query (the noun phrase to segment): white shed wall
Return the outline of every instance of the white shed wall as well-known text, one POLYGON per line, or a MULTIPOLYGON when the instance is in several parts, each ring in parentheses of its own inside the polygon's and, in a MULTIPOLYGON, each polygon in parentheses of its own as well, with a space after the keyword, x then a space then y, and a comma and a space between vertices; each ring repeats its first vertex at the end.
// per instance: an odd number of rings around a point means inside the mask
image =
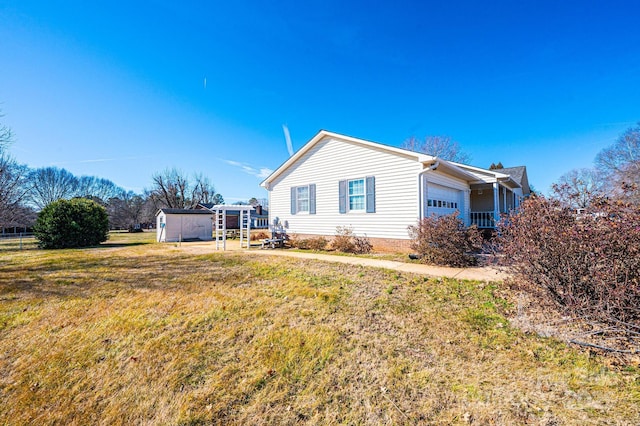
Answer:
POLYGON ((326 235, 334 235, 338 226, 351 226, 356 235, 378 238, 408 239, 407 226, 416 224, 419 214, 419 174, 423 166, 414 159, 390 153, 382 149, 376 149, 349 142, 341 141, 326 137, 272 182, 272 189, 269 193, 269 220, 271 224, 277 216, 282 223, 288 223, 287 233, 326 235), (376 213, 351 212, 339 214, 338 181, 348 179, 364 178, 375 176, 376 213), (291 216, 290 201, 290 187, 316 184, 316 214, 299 213, 291 216))
POLYGON ((192 214, 166 214, 162 212, 157 216, 157 242, 176 242, 187 239, 193 239, 198 238, 205 241, 212 240, 212 215, 192 214), (161 226, 161 217, 164 218, 165 225, 163 230, 161 226))

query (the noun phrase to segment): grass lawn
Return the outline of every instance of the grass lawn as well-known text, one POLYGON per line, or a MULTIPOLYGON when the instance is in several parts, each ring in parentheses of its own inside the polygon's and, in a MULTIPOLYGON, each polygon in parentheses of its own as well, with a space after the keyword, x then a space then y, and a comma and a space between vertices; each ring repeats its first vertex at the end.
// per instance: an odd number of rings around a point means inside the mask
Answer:
POLYGON ((116 234, 99 249, 42 251, 32 245, 23 250, 0 247, 0 424, 294 424, 590 424, 635 425, 640 423, 640 372, 637 367, 619 367, 598 356, 570 348, 556 340, 523 333, 511 327, 505 316, 513 308, 496 294, 497 286, 478 282, 432 279, 378 269, 289 258, 252 258, 250 254, 218 253, 195 256, 178 251, 172 244, 152 244, 153 234, 116 234))

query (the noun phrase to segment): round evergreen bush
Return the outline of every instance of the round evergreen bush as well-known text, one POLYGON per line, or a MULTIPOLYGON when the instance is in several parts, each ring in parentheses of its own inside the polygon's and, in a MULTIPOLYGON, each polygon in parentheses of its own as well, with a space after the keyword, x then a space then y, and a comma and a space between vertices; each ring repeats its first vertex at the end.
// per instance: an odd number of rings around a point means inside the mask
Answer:
POLYGON ((34 235, 39 241, 38 245, 42 248, 72 248, 94 246, 107 240, 109 227, 106 209, 95 202, 84 198, 77 198, 70 200, 61 199, 47 205, 39 214, 34 230, 34 235))

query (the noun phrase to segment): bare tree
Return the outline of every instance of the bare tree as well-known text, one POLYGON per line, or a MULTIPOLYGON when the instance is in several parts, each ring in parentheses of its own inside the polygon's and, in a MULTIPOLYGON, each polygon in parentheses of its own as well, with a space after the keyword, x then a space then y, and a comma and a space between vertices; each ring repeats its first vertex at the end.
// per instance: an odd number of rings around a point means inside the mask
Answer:
POLYGON ((108 179, 100 178, 93 176, 81 176, 78 180, 75 196, 93 199, 101 204, 106 205, 111 198, 117 197, 124 192, 124 190, 108 179))
POLYGON ((175 208, 185 208, 191 203, 187 201, 188 178, 175 168, 153 175, 152 178, 154 187, 150 195, 156 203, 158 208, 162 207, 175 208))
MULTIPOLYGON (((0 123, 0 154, 4 153, 9 145, 13 142, 13 134, 12 129, 5 125, 0 123)), ((0 110, 0 118, 4 116, 0 110)))
POLYGON ((259 206, 257 205, 264 207, 262 208, 268 209, 268 199, 266 198, 259 198, 253 197, 248 200, 249 204, 254 207, 259 206))
POLYGON ((33 170, 28 177, 31 187, 29 199, 36 207, 41 209, 52 202, 61 199, 69 199, 76 195, 78 187, 78 179, 71 173, 64 169, 59 169, 56 167, 46 167, 33 170))
POLYGON ((177 169, 166 169, 164 172, 153 175, 153 187, 150 193, 150 197, 154 202, 157 208, 167 207, 170 208, 193 208, 200 203, 215 202, 217 194, 214 187, 207 178, 200 174, 196 174, 193 179, 189 179, 189 177, 177 169))
POLYGON ((557 199, 562 203, 573 208, 587 208, 596 200, 605 195, 605 179, 602 173, 595 169, 582 168, 584 169, 574 169, 561 176, 557 184, 553 185, 552 192, 552 196, 557 199))
POLYGON ((640 169, 640 122, 638 126, 628 129, 617 139, 615 143, 608 147, 603 149, 596 157, 596 164, 601 167, 615 171, 625 171, 630 165, 637 169, 640 169))
POLYGON ((466 153, 460 148, 459 144, 448 136, 427 136, 422 140, 412 136, 401 145, 405 149, 430 155, 449 161, 461 163, 468 163, 471 159, 470 155, 466 153))
MULTIPOLYGON (((29 187, 27 179, 28 171, 27 166, 18 164, 9 154, 7 149, 13 141, 13 131, 7 126, 0 122, 0 229, 7 227, 24 227, 31 226, 35 220, 35 216, 33 210, 25 205, 24 203, 29 187)), ((0 112, 0 118, 4 115, 0 112)))
POLYGON ((209 178, 199 173, 194 176, 193 188, 192 193, 192 201, 196 201, 195 202, 194 206, 200 203, 213 203, 213 200, 216 195, 215 189, 214 185, 210 182, 209 178))
POLYGON ((30 225, 28 215, 29 209, 25 208, 24 201, 27 193, 29 189, 27 180, 28 170, 26 166, 19 164, 6 153, 0 153, 0 228, 15 226, 25 226, 30 225))
POLYGON ((217 193, 212 197, 211 202, 212 204, 216 205, 220 205, 225 204, 225 201, 223 197, 220 193, 217 193))
POLYGON ((130 191, 123 191, 119 196, 110 199, 107 208, 109 215, 110 226, 114 228, 125 229, 129 229, 140 223, 146 222, 147 200, 142 196, 130 191))
POLYGON ((640 123, 635 127, 629 128, 610 146, 602 150, 596 157, 595 162, 597 166, 602 172, 608 176, 612 194, 626 198, 636 204, 640 204, 640 123))

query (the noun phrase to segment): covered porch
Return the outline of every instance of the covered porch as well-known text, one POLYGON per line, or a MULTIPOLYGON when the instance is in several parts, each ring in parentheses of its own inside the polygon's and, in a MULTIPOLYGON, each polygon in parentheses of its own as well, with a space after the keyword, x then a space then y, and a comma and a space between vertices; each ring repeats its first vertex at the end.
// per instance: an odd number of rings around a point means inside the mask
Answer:
POLYGON ((476 225, 478 228, 489 229, 495 228, 502 215, 508 214, 512 210, 518 207, 522 201, 521 188, 517 185, 513 185, 513 181, 509 180, 502 182, 497 180, 491 183, 475 183, 470 185, 470 225, 476 225))

